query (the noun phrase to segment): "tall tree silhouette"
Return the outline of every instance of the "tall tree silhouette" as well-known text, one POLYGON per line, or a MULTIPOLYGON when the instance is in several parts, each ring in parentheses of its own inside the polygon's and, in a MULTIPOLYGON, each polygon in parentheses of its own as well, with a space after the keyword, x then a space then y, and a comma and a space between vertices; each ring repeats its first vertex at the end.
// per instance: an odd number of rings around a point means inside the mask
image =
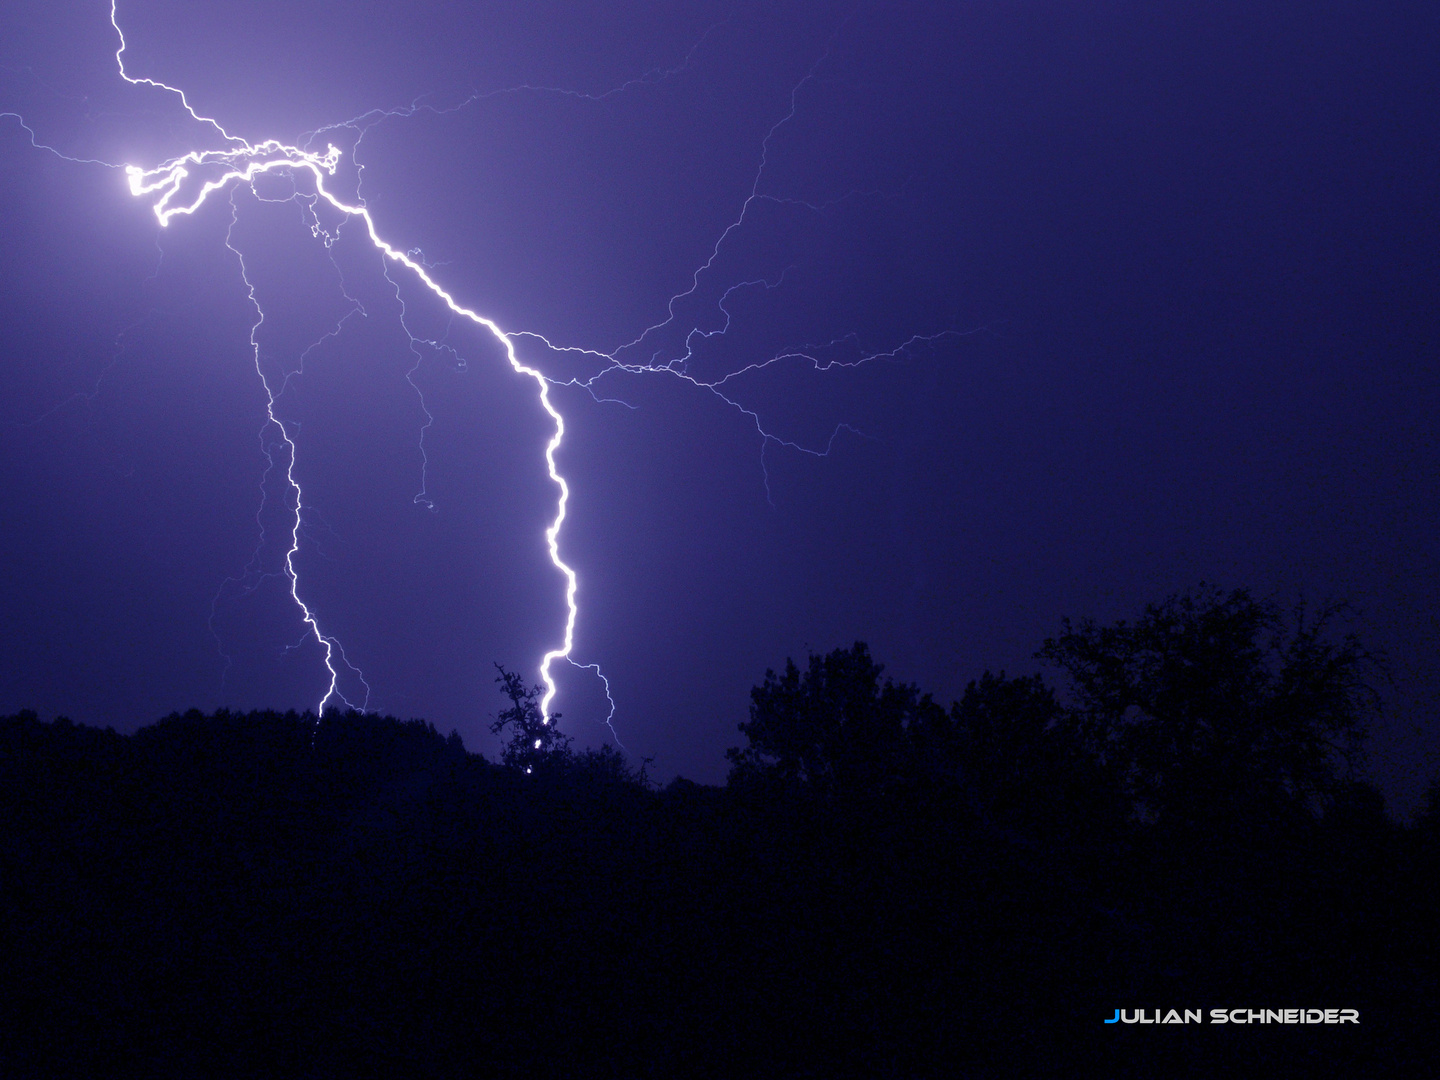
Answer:
POLYGON ((519 674, 508 671, 497 663, 498 674, 496 680, 502 687, 502 692, 511 702, 510 708, 502 710, 489 728, 497 736, 508 726, 511 730, 500 759, 505 765, 530 773, 565 764, 570 758, 570 737, 560 732, 558 727, 559 713, 543 715, 538 702, 544 690, 538 686, 526 687, 519 674))
POLYGON ((1204 583, 1197 589, 1148 606, 1139 621, 1103 626, 1087 619, 1076 625, 1065 619, 1060 636, 1047 640, 1036 655, 1068 673, 1075 698, 1065 717, 1076 738, 1122 787, 1140 819, 1204 825, 1318 810, 1329 801, 1358 760, 1367 719, 1379 702, 1368 678, 1382 669, 1353 634, 1333 635, 1331 629, 1344 607, 1330 604, 1311 616, 1303 604, 1288 612, 1241 589, 1228 593, 1204 583))

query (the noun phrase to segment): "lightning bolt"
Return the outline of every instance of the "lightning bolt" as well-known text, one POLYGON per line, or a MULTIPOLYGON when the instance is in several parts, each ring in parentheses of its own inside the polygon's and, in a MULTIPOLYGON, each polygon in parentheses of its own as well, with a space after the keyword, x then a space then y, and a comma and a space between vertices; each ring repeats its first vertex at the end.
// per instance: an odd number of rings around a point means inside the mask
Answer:
MULTIPOLYGON (((558 691, 552 669, 560 661, 593 673, 602 681, 611 711, 605 722, 614 734, 615 703, 609 682, 597 664, 583 664, 573 657, 579 583, 576 571, 561 558, 560 541, 571 490, 555 461, 566 432, 565 419, 550 397, 552 386, 577 386, 597 401, 628 404, 618 397, 600 397, 600 382, 624 374, 672 377, 711 394, 746 418, 760 438, 760 462, 767 500, 772 501, 765 452, 772 445, 823 458, 843 434, 866 435, 848 424, 837 424, 824 445, 806 445, 775 433, 728 386, 742 376, 782 363, 803 363, 820 372, 897 359, 959 334, 958 330, 913 336, 888 351, 868 351, 852 334, 818 346, 785 351, 711 379, 691 370, 698 346, 727 334, 733 321, 729 301, 743 289, 779 289, 786 275, 726 285, 711 305, 721 314, 717 325, 706 328, 699 319, 683 328, 681 306, 700 297, 702 282, 712 278, 726 241, 746 224, 757 203, 788 204, 821 213, 827 206, 767 193, 762 187, 774 138, 798 113, 801 93, 828 61, 842 22, 811 67, 791 89, 788 109, 765 132, 751 186, 737 213, 717 237, 706 260, 693 271, 688 287, 669 297, 664 318, 619 347, 607 351, 555 343, 536 331, 505 331, 494 320, 461 303, 437 281, 418 250, 401 251, 382 237, 359 189, 364 170, 356 155, 366 132, 374 125, 421 111, 450 112, 486 97, 523 91, 558 93, 598 102, 632 87, 668 78, 683 70, 717 25, 710 27, 677 67, 655 70, 598 95, 551 87, 524 86, 470 96, 445 109, 415 101, 407 107, 372 112, 310 132, 297 146, 274 139, 252 142, 225 129, 216 119, 199 114, 182 89, 125 70, 126 41, 118 20, 118 0, 111 0, 110 21, 119 42, 113 58, 124 82, 174 94, 191 119, 213 130, 223 144, 219 149, 194 150, 153 167, 123 166, 132 196, 148 199, 159 226, 167 228, 175 218, 193 215, 213 196, 230 191, 231 214, 225 245, 235 256, 255 316, 250 336, 256 371, 266 395, 266 419, 261 443, 272 471, 281 466, 293 503, 283 574, 309 636, 322 648, 330 680, 316 711, 319 716, 338 702, 356 707, 340 690, 341 668, 352 672, 366 692, 358 707, 367 706, 370 688, 334 636, 324 632, 314 611, 303 598, 294 558, 300 550, 304 496, 295 474, 296 442, 276 410, 278 394, 262 367, 257 334, 264 319, 243 255, 233 241, 238 209, 233 193, 269 173, 309 176, 315 195, 296 193, 289 197, 308 204, 312 233, 329 247, 336 238, 313 212, 321 199, 343 219, 361 222, 394 289, 416 364, 407 373, 426 418, 419 441, 425 462, 425 434, 433 420, 414 377, 420 363, 419 340, 407 327, 405 303, 389 267, 403 267, 453 314, 489 332, 516 374, 533 381, 537 400, 554 427, 544 453, 548 477, 557 490, 554 515, 544 535, 550 561, 563 580, 566 613, 561 642, 543 655, 538 669, 545 691, 539 707, 547 724, 558 691), (573 354, 599 363, 599 372, 584 378, 554 379, 521 358, 516 341, 523 338, 554 354, 573 354), (331 189, 343 152, 329 141, 323 151, 310 148, 320 137, 343 128, 357 133, 350 154, 357 176, 353 202, 331 189), (663 344, 678 333, 678 347, 663 344)), ((108 162, 69 157, 42 143, 18 114, 2 113, 20 120, 34 145, 71 161, 118 167, 108 162)), ((417 502, 430 508, 423 469, 417 502)), ((354 307, 329 336, 361 305, 346 293, 354 307)), ((853 192, 842 199, 877 193, 853 192)))
MULTIPOLYGON (((546 653, 539 668, 546 690, 541 707, 546 716, 557 691, 550 669, 555 660, 568 659, 573 649, 574 629, 578 614, 576 599, 579 578, 560 556, 559 535, 564 522, 569 496, 569 484, 557 469, 555 455, 565 436, 564 418, 551 401, 550 384, 543 374, 520 359, 513 339, 495 321, 460 303, 430 275, 426 267, 406 252, 399 251, 381 237, 366 206, 348 204, 325 187, 325 177, 333 175, 341 153, 331 144, 323 155, 271 140, 219 151, 197 151, 148 170, 135 166, 125 167, 133 196, 159 194, 152 207, 161 226, 168 226, 175 216, 195 213, 210 195, 233 184, 252 185, 256 177, 279 169, 304 170, 313 177, 317 194, 342 215, 362 220, 373 245, 390 261, 405 266, 454 313, 486 329, 500 344, 513 371, 535 382, 539 403, 554 423, 554 433, 544 450, 549 477, 559 490, 556 515, 545 533, 550 560, 565 579, 566 619, 562 644, 546 653), (174 201, 191 170, 218 166, 218 175, 204 181, 194 199, 188 203, 174 201)), ((291 591, 319 639, 328 645, 332 640, 322 635, 309 610, 291 591)), ((273 413, 274 396, 266 383, 270 420, 285 430, 273 413)), ((294 447, 287 434, 283 436, 292 458, 294 447)), ((291 471, 286 477, 299 492, 291 471)), ((288 571, 293 580, 293 564, 288 571)))
MULTIPOLYGON (((226 233, 226 246, 236 257, 249 300, 256 313, 256 321, 251 325, 250 342, 256 372, 266 396, 267 431, 271 426, 278 431, 284 450, 284 478, 294 497, 294 507, 289 534, 289 546, 284 555, 284 574, 289 584, 289 595, 299 610, 309 635, 323 648, 325 666, 330 675, 329 684, 317 707, 317 717, 323 717, 326 707, 336 700, 351 708, 366 709, 371 689, 361 671, 349 662, 339 641, 321 630, 316 615, 300 596, 299 576, 293 562, 299 550, 304 501, 302 488, 294 475, 296 446, 285 424, 276 414, 276 395, 260 362, 260 347, 256 336, 264 320, 264 313, 255 296, 255 289, 249 277, 243 254, 233 243, 233 231, 238 219, 238 207, 231 196, 231 221, 226 233), (339 672, 335 665, 338 661, 355 674, 365 691, 365 697, 358 703, 349 700, 339 689, 339 672)), ((268 463, 267 474, 277 466, 271 445, 262 432, 262 448, 268 463)), ((261 521, 261 538, 256 550, 255 563, 265 542, 264 525, 261 521)))
MULTIPOLYGON (((348 204, 325 186, 326 178, 334 175, 342 152, 330 143, 323 155, 272 139, 253 144, 226 131, 215 119, 198 114, 182 90, 157 81, 129 76, 124 67, 125 38, 117 20, 117 0, 111 0, 111 22, 121 42, 115 56, 120 76, 133 85, 145 85, 175 93, 191 117, 214 128, 229 144, 225 149, 194 151, 150 169, 129 165, 125 168, 132 196, 156 195, 152 208, 161 227, 167 227, 176 216, 194 214, 212 194, 234 185, 253 186, 256 177, 281 169, 309 172, 318 196, 346 218, 362 220, 373 246, 392 262, 405 267, 454 313, 487 330, 501 346, 514 372, 535 382, 539 402, 554 424, 554 432, 545 449, 546 472, 558 489, 555 517, 544 533, 550 560, 565 580, 566 617, 561 644, 545 653, 538 669, 546 691, 539 706, 548 723, 557 689, 551 667, 557 660, 571 660, 577 616, 578 576, 560 555, 559 538, 565 519, 571 489, 556 465, 556 453, 565 438, 564 418, 551 401, 550 383, 541 372, 521 361, 513 339, 493 320, 458 302, 411 253, 400 251, 382 238, 364 201, 348 204), (211 173, 188 204, 179 195, 192 171, 211 173)), ((292 597, 317 641, 324 647, 331 682, 316 711, 319 716, 337 694, 336 655, 344 655, 335 639, 323 633, 311 609, 301 600, 293 559, 299 545, 301 492, 293 474, 295 446, 284 426, 274 415, 275 396, 259 365, 253 329, 251 341, 266 394, 268 420, 279 429, 289 460, 285 476, 296 496, 296 510, 286 565, 292 597)), ((250 301, 264 320, 247 277, 250 301)))

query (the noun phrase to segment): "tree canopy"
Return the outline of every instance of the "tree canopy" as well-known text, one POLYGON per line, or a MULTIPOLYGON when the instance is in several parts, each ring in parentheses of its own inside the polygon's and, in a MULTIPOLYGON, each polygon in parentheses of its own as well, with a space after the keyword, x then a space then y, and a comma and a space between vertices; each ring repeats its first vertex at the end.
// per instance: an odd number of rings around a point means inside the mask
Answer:
POLYGON ((1064 619, 1060 635, 1047 640, 1036 655, 1066 672, 1073 698, 1064 715, 1078 745, 1105 768, 1130 799, 1140 819, 1199 824, 1260 812, 1271 814, 1323 808, 1358 762, 1367 720, 1379 703, 1369 678, 1383 669, 1353 633, 1331 633, 1344 608, 1330 604, 1311 614, 1303 603, 1288 611, 1243 589, 1227 592, 1203 584, 1199 588, 1147 606, 1138 621, 1100 625, 1088 618, 1076 624, 1064 619))
POLYGON ((898 684, 883 676, 884 666, 874 662, 865 643, 857 642, 849 649, 837 649, 825 656, 811 655, 804 673, 790 659, 782 676, 768 669, 763 684, 751 690, 750 720, 738 726, 750 744, 726 751, 734 783, 766 778, 802 785, 820 794, 863 789, 880 792, 913 771, 917 745, 948 726, 943 708, 912 684, 898 684))
POLYGON ((1061 631, 1035 654, 1064 674, 1068 693, 1061 699, 1038 675, 1013 678, 985 672, 947 712, 915 686, 886 679, 864 643, 811 657, 803 670, 792 660, 752 689, 749 720, 738 725, 749 745, 728 750, 732 783, 770 781, 818 793, 892 790, 897 783, 938 775, 964 784, 976 805, 999 820, 1051 831, 1077 815, 1210 829, 1249 821, 1278 823, 1325 810, 1354 778, 1368 722, 1379 701, 1370 680, 1384 669, 1353 633, 1338 632, 1344 606, 1282 608, 1243 589, 1227 592, 1205 585, 1147 606, 1135 622, 1062 621, 1061 631))
POLYGON ((570 737, 560 732, 558 725, 559 713, 544 715, 538 703, 543 690, 540 686, 527 687, 520 675, 498 664, 496 682, 501 684, 502 692, 511 702, 510 707, 500 711, 490 728, 493 734, 500 735, 506 727, 510 728, 509 738, 502 751, 502 764, 530 773, 566 761, 569 756, 570 737))

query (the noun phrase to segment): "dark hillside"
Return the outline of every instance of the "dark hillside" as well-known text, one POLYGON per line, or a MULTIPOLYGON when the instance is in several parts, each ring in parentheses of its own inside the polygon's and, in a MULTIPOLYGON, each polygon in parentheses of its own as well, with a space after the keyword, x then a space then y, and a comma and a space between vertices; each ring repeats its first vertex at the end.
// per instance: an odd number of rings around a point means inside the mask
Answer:
POLYGON ((658 792, 605 756, 571 756, 568 766, 531 775, 487 762, 421 722, 372 717, 193 713, 170 717, 129 737, 23 714, 0 721, 0 870, 4 907, 5 1076, 808 1076, 1197 1075, 1308 1062, 1333 1075, 1401 1075, 1431 1055, 1419 1034, 1436 1006, 1432 817, 1407 830, 1389 823, 1372 790, 1355 785, 1321 818, 1202 846, 1186 829, 1125 823, 1065 829, 997 816, 958 774, 820 794, 803 786, 753 781, 718 790, 679 781, 658 792), (1359 1027, 1105 1027, 1115 1009, 1359 1008, 1359 1027))

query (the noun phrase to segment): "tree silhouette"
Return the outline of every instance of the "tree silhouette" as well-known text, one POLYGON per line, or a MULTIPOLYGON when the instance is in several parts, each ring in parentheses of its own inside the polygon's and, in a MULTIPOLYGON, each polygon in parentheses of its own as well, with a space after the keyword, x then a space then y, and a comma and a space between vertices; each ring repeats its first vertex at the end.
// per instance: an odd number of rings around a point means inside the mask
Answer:
POLYGON ((1054 693, 1039 676, 1010 678, 986 672, 968 685, 961 700, 951 707, 953 753, 970 794, 980 810, 996 822, 1046 834, 1071 833, 1113 825, 1124 816, 1104 775, 1076 737, 1054 693))
POLYGON ((979 680, 969 682, 961 701, 952 706, 951 718, 955 728, 956 751, 966 774, 988 800, 998 797, 1005 788, 1033 788, 1038 773, 1044 771, 1051 760, 1064 754, 1065 731, 1059 723, 1063 713, 1052 691, 1039 676, 1007 679, 1003 672, 998 676, 986 671, 979 680))
POLYGON ((767 669, 764 683, 751 691, 750 721, 738 725, 750 745, 727 750, 732 783, 766 778, 801 785, 823 795, 842 790, 879 792, 915 772, 918 746, 949 727, 944 710, 914 685, 882 681, 883 667, 872 660, 865 644, 858 641, 851 649, 837 649, 823 657, 812 654, 804 674, 789 659, 783 676, 767 669))
POLYGON ((500 735, 508 725, 511 729, 510 736, 502 751, 501 763, 529 774, 566 764, 571 756, 569 736, 561 733, 558 728, 559 713, 543 715, 538 702, 544 690, 539 686, 526 687, 518 673, 510 672, 497 663, 497 682, 502 685, 502 693, 511 701, 511 707, 500 712, 490 727, 492 733, 500 735))
POLYGON ((1075 698, 1065 717, 1074 737, 1126 792, 1139 819, 1197 826, 1318 811, 1332 798, 1357 761, 1367 718, 1378 702, 1367 678, 1379 665, 1351 633, 1333 640, 1329 628, 1345 609, 1328 605, 1311 617, 1302 603, 1288 613, 1242 589, 1228 593, 1204 583, 1197 589, 1148 606, 1138 622, 1101 626, 1090 620, 1063 622, 1061 635, 1047 640, 1037 655, 1068 673, 1075 698))

